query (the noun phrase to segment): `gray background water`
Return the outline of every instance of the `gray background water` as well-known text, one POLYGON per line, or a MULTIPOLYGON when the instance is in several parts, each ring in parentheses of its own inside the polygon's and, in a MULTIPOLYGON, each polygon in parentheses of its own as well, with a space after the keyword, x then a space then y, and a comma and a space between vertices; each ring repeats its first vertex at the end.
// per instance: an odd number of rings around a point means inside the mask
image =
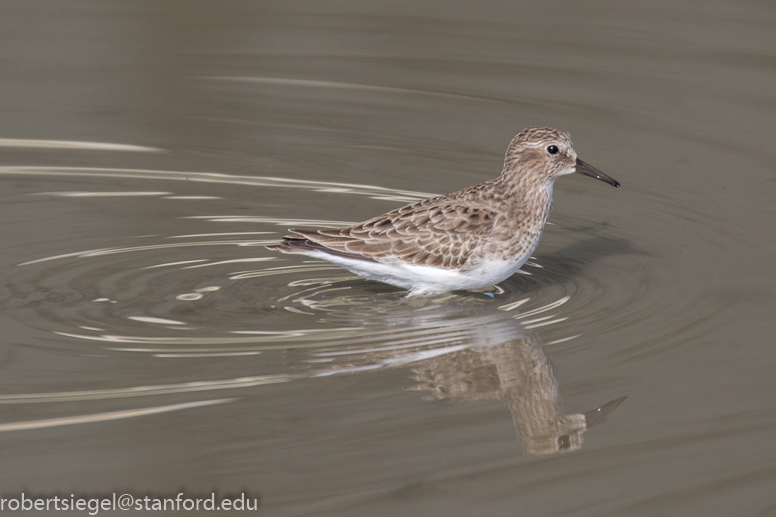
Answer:
POLYGON ((247 492, 261 498, 262 515, 776 516, 776 423, 774 233, 776 87, 776 10, 771 2, 691 1, 616 2, 530 1, 444 2, 299 1, 145 2, 19 0, 0 5, 0 329, 1 494, 108 494, 114 490, 161 495, 247 492), (452 191, 497 175, 508 140, 521 128, 547 124, 570 132, 580 157, 623 183, 619 191, 580 175, 557 181, 554 214, 532 264, 490 293, 457 293, 419 308, 400 301, 401 292, 314 262, 274 254, 262 248, 293 224, 324 225, 364 219, 428 194, 452 191), (586 432, 554 435, 545 429, 619 398, 602 424, 588 412, 586 432), (531 445, 564 443, 571 451, 536 455, 531 445), (94 142, 138 146, 97 148, 94 142))

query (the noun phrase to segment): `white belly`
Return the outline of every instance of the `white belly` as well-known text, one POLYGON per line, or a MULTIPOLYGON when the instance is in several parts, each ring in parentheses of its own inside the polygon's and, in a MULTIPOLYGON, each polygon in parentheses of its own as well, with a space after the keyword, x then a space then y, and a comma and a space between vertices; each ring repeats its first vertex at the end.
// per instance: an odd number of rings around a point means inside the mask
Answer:
POLYGON ((438 268, 399 262, 382 263, 359 260, 329 254, 319 251, 313 251, 305 255, 334 263, 362 277, 411 290, 408 296, 437 294, 452 290, 461 290, 476 289, 491 286, 509 277, 517 271, 527 259, 529 254, 517 261, 486 261, 476 268, 463 273, 456 270, 438 268))

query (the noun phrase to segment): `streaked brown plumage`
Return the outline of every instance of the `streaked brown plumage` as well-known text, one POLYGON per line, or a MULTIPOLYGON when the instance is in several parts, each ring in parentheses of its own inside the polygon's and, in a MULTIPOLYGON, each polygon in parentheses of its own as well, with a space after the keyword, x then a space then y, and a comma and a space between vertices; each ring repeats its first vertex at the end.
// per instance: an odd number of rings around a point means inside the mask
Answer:
POLYGON ((422 200, 352 226, 333 229, 304 230, 292 229, 280 244, 267 248, 291 254, 302 254, 334 262, 359 275, 410 289, 410 294, 434 294, 454 289, 469 289, 491 285, 510 276, 525 262, 537 245, 552 207, 552 187, 557 177, 574 172, 595 177, 618 187, 617 182, 577 158, 568 134, 549 128, 529 128, 518 134, 509 145, 501 175, 496 178, 453 193, 422 200))

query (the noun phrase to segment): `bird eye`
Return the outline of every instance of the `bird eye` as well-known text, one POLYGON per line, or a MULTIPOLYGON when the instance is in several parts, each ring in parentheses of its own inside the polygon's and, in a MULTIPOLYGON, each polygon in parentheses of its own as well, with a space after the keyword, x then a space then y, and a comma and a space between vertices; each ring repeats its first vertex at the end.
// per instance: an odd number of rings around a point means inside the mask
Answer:
POLYGON ((559 152, 559 148, 555 145, 551 145, 546 148, 546 149, 549 154, 554 155, 558 153, 559 152))

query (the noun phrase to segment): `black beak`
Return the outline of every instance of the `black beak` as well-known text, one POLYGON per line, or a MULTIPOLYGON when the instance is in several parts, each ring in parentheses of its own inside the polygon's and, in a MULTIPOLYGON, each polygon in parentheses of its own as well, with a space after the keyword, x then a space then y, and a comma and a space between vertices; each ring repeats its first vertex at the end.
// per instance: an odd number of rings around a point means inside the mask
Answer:
POLYGON ((613 186, 619 188, 620 186, 619 182, 616 181, 596 168, 577 158, 576 161, 576 173, 595 178, 608 183, 613 186))

